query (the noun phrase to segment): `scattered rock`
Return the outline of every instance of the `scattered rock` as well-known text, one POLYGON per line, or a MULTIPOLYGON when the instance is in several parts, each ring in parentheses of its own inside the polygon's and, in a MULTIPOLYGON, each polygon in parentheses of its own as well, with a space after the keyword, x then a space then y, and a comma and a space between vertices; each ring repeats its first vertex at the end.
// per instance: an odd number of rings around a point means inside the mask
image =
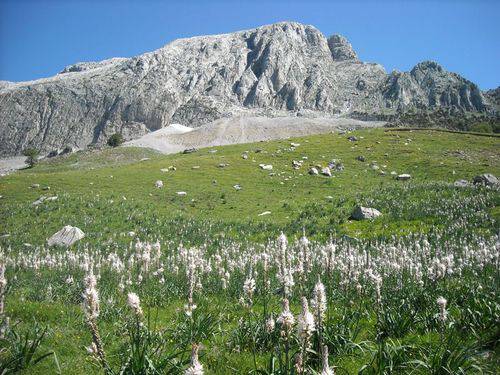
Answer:
POLYGON ((177 192, 177 195, 180 196, 186 196, 187 194, 187 193, 183 191, 181 191, 177 192))
POLYGON ((238 191, 242 189, 242 187, 238 184, 237 184, 233 186, 234 189, 238 191))
POLYGON ((272 165, 260 164, 259 163, 259 167, 264 170, 272 170, 273 168, 273 166, 272 165))
POLYGON ((224 168, 228 166, 229 165, 225 163, 221 163, 217 166, 220 168, 224 168))
POLYGON ((146 157, 139 160, 141 161, 141 162, 150 160, 150 158, 146 157))
POLYGON ((357 160, 361 162, 365 162, 366 160, 364 156, 361 155, 357 157, 356 160, 357 160))
POLYGON ((257 215, 260 216, 265 216, 271 214, 271 211, 265 211, 259 214, 257 215))
POLYGON ((164 173, 169 171, 169 169, 167 168, 163 168, 159 170, 162 172, 164 172, 164 173))
POLYGON ((470 186, 470 183, 466 180, 462 180, 464 179, 455 181, 453 185, 456 187, 457 187, 461 188, 470 186))
POLYGON ((352 142, 354 142, 358 141, 358 138, 354 136, 349 136, 347 139, 352 142))
POLYGON ((188 154, 197 152, 199 150, 196 148, 187 148, 189 149, 185 149, 182 153, 184 154, 188 154))
POLYGON ((216 153, 217 153, 218 150, 214 149, 212 149, 208 151, 210 152, 208 153, 213 153, 211 154, 216 153))
POLYGON ((339 161, 341 160, 333 159, 328 163, 328 166, 331 170, 342 171, 344 170, 344 164, 339 161))
POLYGON ((39 184, 35 183, 37 184, 32 184, 31 187, 32 189, 36 189, 40 187, 40 184, 39 184))
POLYGON ((155 187, 159 189, 162 188, 163 188, 163 181, 159 180, 158 179, 155 183, 155 187))
POLYGON ((45 191, 46 191, 50 190, 50 186, 45 186, 41 189, 45 191))
POLYGON ((297 147, 301 145, 298 143, 292 143, 294 142, 290 143, 291 147, 297 147))
POLYGON ((474 177, 473 182, 476 185, 480 184, 478 185, 490 186, 490 187, 499 185, 499 181, 495 175, 487 173, 489 174, 485 174, 479 175, 474 177))
POLYGON ((332 177, 332 175, 331 171, 329 167, 325 167, 321 169, 322 176, 323 175, 328 177, 332 177))
POLYGON ((317 175, 319 174, 318 169, 317 169, 314 167, 313 167, 309 169, 308 173, 311 175, 317 175))
POLYGON ((58 152, 57 150, 53 150, 49 152, 47 156, 48 158, 52 158, 58 156, 58 152))
POLYGON ((294 160, 292 162, 292 168, 296 170, 300 169, 302 166, 303 162, 302 160, 298 161, 294 160))
POLYGON ((242 158, 246 160, 247 158, 248 160, 248 154, 247 153, 243 153, 242 156, 242 158))
POLYGON ((374 219, 382 215, 381 212, 374 208, 363 207, 361 206, 356 206, 351 215, 351 219, 358 220, 374 219))
POLYGON ((84 232, 79 229, 79 228, 68 225, 63 227, 60 231, 56 232, 53 236, 49 238, 47 242, 48 246, 64 246, 68 247, 81 239, 85 236, 84 232))
POLYGON ((405 181, 411 179, 411 175, 409 174, 399 174, 401 175, 397 175, 396 179, 401 181, 405 181))
POLYGON ((192 169, 195 170, 200 169, 200 166, 193 166, 192 169))

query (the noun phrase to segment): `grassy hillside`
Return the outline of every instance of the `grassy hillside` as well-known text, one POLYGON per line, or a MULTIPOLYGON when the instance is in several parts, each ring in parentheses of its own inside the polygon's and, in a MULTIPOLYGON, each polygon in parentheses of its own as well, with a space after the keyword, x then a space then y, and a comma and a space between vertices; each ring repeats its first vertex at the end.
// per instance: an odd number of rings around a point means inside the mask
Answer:
MULTIPOLYGON (((352 132, 360 140, 350 143, 346 135, 332 134, 289 140, 203 149, 195 154, 162 156, 130 148, 111 149, 98 154, 75 154, 66 159, 55 160, 4 178, 0 181, 1 213, 4 219, 0 232, 12 234, 7 241, 39 245, 62 226, 69 224, 79 227, 87 233, 89 242, 112 233, 169 230, 162 225, 143 226, 149 221, 157 221, 161 224, 170 219, 185 218, 238 225, 255 235, 265 237, 261 227, 293 231, 304 226, 316 232, 337 231, 349 233, 367 226, 346 222, 353 205, 369 197, 379 197, 382 193, 391 195, 391 189, 412 188, 428 192, 427 184, 434 182, 451 183, 459 179, 470 179, 480 173, 500 174, 499 139, 430 131, 399 132, 380 130, 352 132), (334 172, 332 178, 308 175, 309 166, 319 165, 326 166, 331 159, 339 159, 345 166, 344 171, 334 172), (58 195, 58 200, 34 208, 30 204, 42 195, 58 195), (411 182, 395 181, 392 172, 412 174, 411 182), (292 168, 292 160, 300 160, 307 157, 299 171, 292 168), (324 217, 304 217, 303 212, 324 212, 324 217), (260 163, 273 165, 273 171, 259 169, 260 163), (163 180, 163 189, 155 189, 155 180, 163 180), (365 163, 355 160, 360 154, 366 158, 365 163), (160 171, 174 165, 177 171, 160 171), (369 165, 374 162, 380 167, 374 171, 369 165), (301 144, 293 150, 290 146, 291 142, 301 144), (246 150, 249 156, 246 161, 241 156, 246 150), (187 196, 177 196, 178 191, 185 191, 187 196), (33 189, 31 184, 40 184, 40 188, 33 189), (237 184, 241 185, 241 191, 232 187, 237 184), (258 215, 269 210, 270 215, 258 215), (144 156, 151 159, 139 162, 144 156)), ((392 230, 409 225, 403 218, 391 217, 389 211, 378 224, 366 224, 371 228, 361 235, 373 235, 372 226, 391 225, 392 230)))
MULTIPOLYGON (((267 366, 274 338, 264 337, 259 316, 276 316, 280 311, 280 299, 276 293, 263 292, 262 266, 257 259, 265 244, 284 231, 298 255, 302 246, 291 242, 304 234, 316 244, 311 246, 313 265, 307 277, 297 274, 291 300, 293 314, 300 311, 300 295, 309 295, 320 275, 328 291, 328 315, 324 338, 338 373, 382 373, 381 357, 394 361, 393 373, 403 373, 439 357, 445 363, 447 354, 438 351, 455 345, 463 348, 464 366, 472 360, 488 374, 498 365, 498 345, 491 342, 499 316, 498 269, 489 241, 500 230, 500 195, 498 190, 472 187, 458 188, 451 184, 458 179, 470 180, 480 173, 500 174, 500 138, 432 131, 403 131, 372 129, 353 132, 203 149, 191 154, 161 155, 151 151, 132 148, 116 148, 93 153, 82 152, 49 161, 0 179, 0 255, 7 259, 7 279, 11 288, 6 300, 6 313, 22 332, 32 332, 36 323, 49 329, 38 353, 54 350, 57 360, 53 356, 30 368, 26 373, 86 374, 101 372, 85 351, 91 340, 80 307, 86 263, 96 268, 101 304, 99 323, 109 362, 116 367, 126 351, 128 309, 119 285, 140 295, 145 313, 155 321, 168 344, 182 351, 181 362, 189 360, 189 344, 195 340, 204 344, 202 361, 208 374, 246 373, 267 366), (395 249, 412 249, 417 242, 437 258, 451 253, 477 267, 479 261, 462 251, 483 244, 493 256, 481 262, 482 269, 465 267, 448 278, 427 280, 420 287, 406 270, 398 277, 395 249), (344 251, 362 254, 357 262, 363 262, 367 251, 387 269, 382 290, 383 309, 374 309, 374 289, 369 277, 349 275, 342 270, 324 271, 320 257, 328 240, 338 241, 340 260, 344 251), (199 276, 203 289, 195 293, 198 314, 186 320, 183 308, 186 302, 185 248, 191 248, 214 269, 199 276), (80 227, 87 236, 69 250, 41 248, 48 238, 66 224, 80 227), (162 252, 146 275, 139 266, 137 240, 152 242, 160 240, 162 252), (348 219, 356 203, 377 208, 384 214, 376 220, 357 222, 348 219), (244 282, 253 272, 258 285, 251 308, 239 305, 244 282), (308 175, 310 166, 325 166, 334 158, 345 166, 330 177, 308 175), (449 308, 449 328, 438 325, 435 302, 439 295, 447 296, 449 308), (223 289, 214 256, 220 253, 229 264, 234 257, 236 264, 223 266, 232 271, 228 289, 223 289), (55 200, 32 206, 41 195, 59 197, 55 200), (391 172, 412 174, 410 181, 398 181, 391 172), (116 257, 123 260, 125 268, 115 269, 116 257), (301 168, 293 170, 292 161, 304 160, 301 168), (262 170, 258 164, 272 164, 273 170, 262 170), (163 189, 155 188, 156 180, 163 180, 163 189)), ((272 276, 272 290, 280 288, 279 277, 272 276)), ((419 262, 431 269, 430 259, 420 255, 419 262)), ((319 359, 310 353, 312 368, 319 359)), ((421 373, 432 373, 431 369, 422 367, 421 373)), ((413 262, 413 253, 404 255, 413 262)))

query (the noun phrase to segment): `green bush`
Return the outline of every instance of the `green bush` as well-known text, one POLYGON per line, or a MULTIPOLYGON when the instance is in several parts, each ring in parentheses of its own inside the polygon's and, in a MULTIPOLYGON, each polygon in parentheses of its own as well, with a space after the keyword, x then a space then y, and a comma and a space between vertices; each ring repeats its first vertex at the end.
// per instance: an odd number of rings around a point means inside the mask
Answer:
POLYGON ((493 133, 493 129, 490 123, 477 123, 475 124, 474 124, 470 127, 470 131, 474 132, 485 133, 493 133))
POLYGON ((124 141, 123 137, 121 134, 117 133, 115 133, 108 139, 107 144, 112 147, 116 147, 121 145, 124 141))
POLYGON ((23 150, 22 154, 27 157, 26 162, 29 166, 30 167, 32 167, 37 163, 38 159, 39 151, 33 148, 28 148, 24 150, 23 150))

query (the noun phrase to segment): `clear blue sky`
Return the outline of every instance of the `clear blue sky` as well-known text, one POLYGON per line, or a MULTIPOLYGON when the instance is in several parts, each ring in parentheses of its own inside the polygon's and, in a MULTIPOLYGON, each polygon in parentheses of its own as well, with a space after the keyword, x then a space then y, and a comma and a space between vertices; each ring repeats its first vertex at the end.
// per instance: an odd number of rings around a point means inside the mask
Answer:
POLYGON ((431 59, 475 82, 484 90, 500 86, 500 0, 368 1, 261 1, 208 1, 173 0, 169 1, 95 0, 0 0, 0 80, 23 81, 54 75, 67 65, 81 61, 93 61, 119 56, 126 57, 157 49, 175 38, 235 31, 284 20, 291 20, 314 25, 326 35, 339 32, 348 38, 362 60, 381 63, 387 70, 408 70, 419 61, 431 59))

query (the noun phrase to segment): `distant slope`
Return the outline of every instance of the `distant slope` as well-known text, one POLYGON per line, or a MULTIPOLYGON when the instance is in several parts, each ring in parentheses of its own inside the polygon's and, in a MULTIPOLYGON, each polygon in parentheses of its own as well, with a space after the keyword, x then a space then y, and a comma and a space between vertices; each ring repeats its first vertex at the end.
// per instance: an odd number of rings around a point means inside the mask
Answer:
POLYGON ((247 143, 262 141, 275 140, 317 134, 327 133, 331 131, 383 126, 385 122, 369 122, 350 119, 334 118, 315 118, 311 119, 299 117, 278 117, 274 118, 260 117, 234 117, 236 118, 220 119, 190 131, 182 130, 177 132, 172 130, 171 126, 149 133, 138 139, 125 143, 126 146, 148 147, 166 154, 178 152, 190 148, 201 148, 205 147, 247 143))

